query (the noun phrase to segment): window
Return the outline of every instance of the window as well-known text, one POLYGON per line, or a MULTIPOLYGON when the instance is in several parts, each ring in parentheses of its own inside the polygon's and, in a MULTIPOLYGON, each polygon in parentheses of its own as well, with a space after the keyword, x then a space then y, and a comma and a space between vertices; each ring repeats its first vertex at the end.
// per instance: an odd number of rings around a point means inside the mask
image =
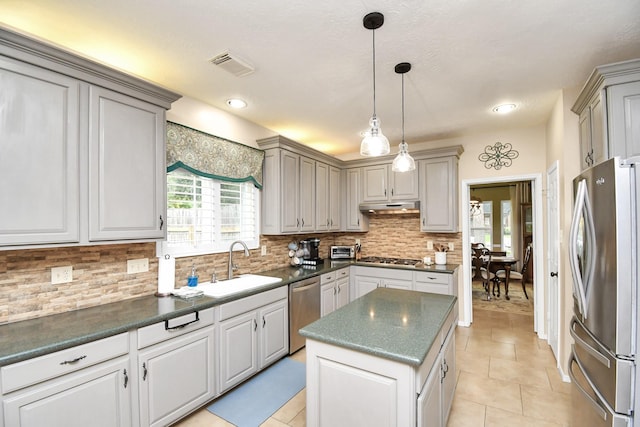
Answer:
POLYGON ((250 182, 237 183, 202 177, 181 169, 177 169, 167 174, 167 239, 165 243, 165 253, 170 253, 176 256, 187 256, 228 251, 230 244, 236 240, 243 240, 251 249, 259 247, 259 190, 250 182))
POLYGON ((470 216, 470 239, 471 243, 483 243, 485 247, 492 248, 492 228, 493 219, 492 212, 492 201, 487 201, 480 204, 480 209, 474 215, 470 216))
POLYGON ((501 200, 501 231, 502 251, 506 252, 507 256, 512 256, 512 217, 511 213, 512 209, 511 202, 510 200, 501 200))

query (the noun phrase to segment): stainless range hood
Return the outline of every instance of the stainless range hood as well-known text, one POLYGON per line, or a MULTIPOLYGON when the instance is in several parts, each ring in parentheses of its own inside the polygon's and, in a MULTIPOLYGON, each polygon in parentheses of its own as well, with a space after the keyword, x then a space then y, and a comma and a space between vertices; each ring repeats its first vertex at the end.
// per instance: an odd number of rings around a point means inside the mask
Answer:
POLYGON ((419 201, 403 201, 405 202, 383 203, 378 204, 374 203, 362 203, 358 206, 360 211, 365 214, 390 214, 413 213, 419 213, 420 203, 419 201))

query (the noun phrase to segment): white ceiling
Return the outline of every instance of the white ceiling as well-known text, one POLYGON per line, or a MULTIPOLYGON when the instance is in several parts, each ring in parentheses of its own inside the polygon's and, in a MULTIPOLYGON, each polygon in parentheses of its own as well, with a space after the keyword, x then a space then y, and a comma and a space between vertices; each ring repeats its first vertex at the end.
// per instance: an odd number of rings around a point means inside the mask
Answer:
POLYGON ((53 42, 229 112, 225 102, 229 97, 243 97, 250 106, 233 113, 289 138, 339 157, 359 151, 360 133, 365 130, 372 112, 372 32, 363 28, 362 17, 375 10, 385 14, 385 24, 376 31, 377 113, 383 130, 395 147, 401 140, 401 77, 393 71, 397 62, 412 62, 413 68, 405 77, 405 131, 408 144, 480 132, 545 123, 561 89, 581 86, 595 66, 640 57, 640 0, 326 0, 322 1, 242 0, 1 0, 0 23, 53 42), (247 77, 236 77, 208 63, 209 58, 227 50, 251 63, 257 71, 247 77), (507 117, 491 113, 492 107, 505 102, 517 103, 518 108, 507 117))

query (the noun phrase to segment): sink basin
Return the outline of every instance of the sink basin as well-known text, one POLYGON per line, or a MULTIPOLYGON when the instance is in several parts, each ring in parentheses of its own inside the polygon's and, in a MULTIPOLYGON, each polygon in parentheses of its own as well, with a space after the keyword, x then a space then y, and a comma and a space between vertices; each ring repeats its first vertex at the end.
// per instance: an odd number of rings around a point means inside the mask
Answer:
POLYGON ((202 290, 205 295, 218 298, 240 292, 264 286, 282 281, 282 279, 277 277, 264 276, 258 275, 246 274, 230 280, 227 280, 214 283, 209 282, 203 283, 197 286, 197 289, 202 290))

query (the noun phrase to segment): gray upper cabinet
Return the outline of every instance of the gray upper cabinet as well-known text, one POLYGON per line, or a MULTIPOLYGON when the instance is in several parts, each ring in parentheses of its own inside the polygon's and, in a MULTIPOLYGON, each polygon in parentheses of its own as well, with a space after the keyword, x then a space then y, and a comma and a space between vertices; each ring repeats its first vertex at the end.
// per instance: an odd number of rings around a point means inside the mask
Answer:
POLYGON ((369 227, 368 217, 362 214, 359 209, 359 205, 362 199, 362 173, 361 168, 351 168, 346 170, 345 200, 344 198, 343 208, 345 216, 345 231, 368 231, 369 227))
POLYGON ((100 87, 90 87, 89 197, 90 240, 162 239, 165 235, 164 221, 166 216, 165 128, 165 109, 100 87))
POLYGON ((421 231, 426 232, 458 232, 458 202, 457 194, 458 172, 458 156, 448 156, 444 157, 422 160, 419 163, 421 191, 420 203, 421 231))
POLYGON ((79 242, 79 114, 80 82, 62 75, 0 56, 0 157, 0 170, 3 177, 0 181, 0 238, 0 245, 18 245, 79 242))
POLYGON ((89 244, 100 241, 155 240, 165 238, 164 219, 166 208, 165 127, 165 110, 181 96, 139 79, 71 54, 58 48, 4 29, 0 29, 0 146, 0 171, 11 179, 0 179, 0 204, 11 207, 0 212, 0 248, 7 249, 31 246, 48 246, 89 244))
POLYGON ((339 231, 341 226, 340 210, 341 206, 341 171, 337 168, 321 162, 316 162, 316 192, 315 196, 316 216, 316 231, 339 231))
POLYGON ((597 67, 592 73, 571 110, 579 115, 579 125, 581 169, 585 169, 614 156, 628 157, 640 155, 640 96, 640 60, 634 60, 597 67))
POLYGON ((408 172, 396 173, 391 170, 391 164, 381 164, 363 167, 363 202, 382 202, 404 200, 417 200, 419 196, 418 187, 418 170, 408 172))

